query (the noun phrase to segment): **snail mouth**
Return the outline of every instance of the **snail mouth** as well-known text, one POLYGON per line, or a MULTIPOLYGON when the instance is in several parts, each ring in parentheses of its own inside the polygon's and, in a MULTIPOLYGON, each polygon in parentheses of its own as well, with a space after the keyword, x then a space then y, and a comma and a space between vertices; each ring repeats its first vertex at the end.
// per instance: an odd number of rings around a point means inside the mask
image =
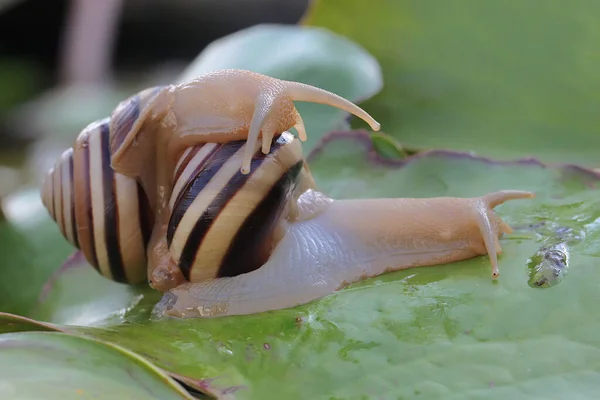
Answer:
POLYGON ((176 303, 178 298, 174 293, 170 292, 165 292, 160 301, 155 305, 152 313, 154 317, 160 317, 168 314, 168 312, 172 310, 176 303))

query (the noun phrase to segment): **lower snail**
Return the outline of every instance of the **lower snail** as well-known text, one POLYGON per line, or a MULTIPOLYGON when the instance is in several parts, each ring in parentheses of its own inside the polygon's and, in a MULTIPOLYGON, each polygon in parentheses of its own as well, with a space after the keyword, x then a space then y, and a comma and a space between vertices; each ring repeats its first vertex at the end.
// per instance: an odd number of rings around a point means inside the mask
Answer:
POLYGON ((392 198, 335 200, 318 191, 302 152, 301 141, 307 135, 292 100, 312 101, 333 105, 357 115, 378 131, 380 125, 361 109, 338 96, 313 87, 240 70, 221 70, 179 85, 147 89, 119 104, 110 117, 90 124, 79 135, 73 148, 65 151, 48 174, 41 192, 44 204, 67 240, 82 251, 88 261, 105 277, 119 282, 134 284, 148 280, 151 286, 165 294, 154 310, 156 315, 182 318, 248 314, 297 306, 321 298, 351 283, 401 269, 449 263, 488 254, 494 278, 498 277, 499 236, 512 231, 492 210, 507 200, 535 197, 530 191, 503 190, 474 198, 392 198), (288 131, 294 126, 298 131, 300 140, 288 131))

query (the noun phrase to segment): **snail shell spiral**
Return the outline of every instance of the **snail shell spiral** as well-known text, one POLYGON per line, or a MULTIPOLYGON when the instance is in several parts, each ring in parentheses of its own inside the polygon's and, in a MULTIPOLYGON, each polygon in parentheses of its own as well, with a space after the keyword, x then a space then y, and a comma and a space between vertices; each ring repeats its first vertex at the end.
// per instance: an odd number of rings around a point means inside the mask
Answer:
POLYGON ((312 182, 303 158, 300 143, 292 134, 285 132, 274 139, 269 154, 264 154, 257 147, 252 162, 252 168, 250 174, 244 174, 238 169, 247 145, 246 141, 237 141, 225 143, 209 143, 188 148, 180 158, 173 174, 174 189, 170 197, 169 207, 171 211, 166 234, 166 240, 171 258, 187 281, 196 282, 222 277, 239 275, 256 269, 265 263, 274 247, 284 233, 285 224, 295 202, 294 191, 298 184, 308 185, 312 182))
POLYGON ((90 264, 104 277, 121 283, 138 284, 147 278, 147 266, 146 247, 150 238, 153 221, 147 198, 141 187, 135 180, 113 171, 110 165, 109 142, 109 118, 91 123, 83 129, 77 138, 74 147, 65 150, 48 172, 42 187, 42 200, 51 217, 57 224, 62 234, 70 244, 81 250, 90 264))

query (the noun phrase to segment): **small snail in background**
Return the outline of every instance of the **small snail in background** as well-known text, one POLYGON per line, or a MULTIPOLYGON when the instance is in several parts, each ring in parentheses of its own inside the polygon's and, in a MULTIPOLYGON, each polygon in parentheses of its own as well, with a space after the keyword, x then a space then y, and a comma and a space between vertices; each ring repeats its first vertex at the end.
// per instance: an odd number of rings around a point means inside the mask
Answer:
POLYGON ((88 261, 105 277, 119 282, 134 284, 148 279, 151 286, 165 294, 154 310, 157 315, 185 318, 256 313, 304 304, 327 295, 351 283, 391 271, 415 267, 449 263, 481 255, 489 255, 493 278, 498 276, 499 235, 513 231, 492 210, 509 199, 533 198, 533 192, 504 190, 473 198, 394 198, 335 200, 318 191, 302 152, 301 141, 307 139, 303 123, 293 101, 308 101, 332 105, 362 118, 376 131, 380 125, 367 113, 349 101, 321 89, 241 70, 220 70, 181 84, 147 89, 118 104, 110 117, 89 124, 78 136, 74 148, 66 150, 49 171, 42 190, 43 203, 67 240, 84 253, 88 261), (288 130, 296 127, 299 139, 288 130))

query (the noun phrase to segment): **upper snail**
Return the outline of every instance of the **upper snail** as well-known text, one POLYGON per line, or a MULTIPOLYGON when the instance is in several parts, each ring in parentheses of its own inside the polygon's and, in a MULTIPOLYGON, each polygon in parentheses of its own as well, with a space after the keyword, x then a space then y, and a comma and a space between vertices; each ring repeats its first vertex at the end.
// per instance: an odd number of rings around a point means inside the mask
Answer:
POLYGON ((65 236, 103 276, 119 282, 138 283, 145 279, 165 296, 155 309, 157 314, 181 317, 245 314, 295 306, 326 295, 352 282, 399 269, 453 262, 488 253, 494 278, 498 276, 499 235, 512 231, 492 210, 508 199, 531 198, 534 193, 519 191, 500 191, 473 198, 335 200, 318 191, 302 154, 301 143, 286 130, 295 127, 301 140, 306 139, 306 129, 292 101, 311 101, 335 106, 363 118, 376 131, 380 125, 359 107, 332 93, 300 83, 284 81, 247 71, 221 70, 182 84, 147 89, 119 104, 109 118, 89 124, 77 138, 75 148, 66 150, 49 172, 42 191, 43 202, 65 236))
MULTIPOLYGON (((117 172, 135 178, 140 178, 144 188, 157 184, 142 171, 157 161, 147 157, 157 156, 156 151, 167 152, 158 156, 171 161, 186 148, 199 143, 221 143, 245 139, 248 143, 240 167, 242 173, 249 174, 251 158, 258 138, 262 136, 262 153, 268 154, 273 137, 293 127, 297 130, 300 140, 305 141, 307 136, 303 121, 294 105, 294 101, 303 101, 331 105, 353 114, 363 119, 377 132, 381 125, 363 110, 351 102, 333 93, 301 83, 282 80, 245 70, 225 69, 203 75, 191 81, 159 88, 148 89, 118 105, 112 115, 110 127, 110 145, 112 157, 112 166, 117 172)), ((173 164, 164 166, 165 170, 172 170, 173 164)))

